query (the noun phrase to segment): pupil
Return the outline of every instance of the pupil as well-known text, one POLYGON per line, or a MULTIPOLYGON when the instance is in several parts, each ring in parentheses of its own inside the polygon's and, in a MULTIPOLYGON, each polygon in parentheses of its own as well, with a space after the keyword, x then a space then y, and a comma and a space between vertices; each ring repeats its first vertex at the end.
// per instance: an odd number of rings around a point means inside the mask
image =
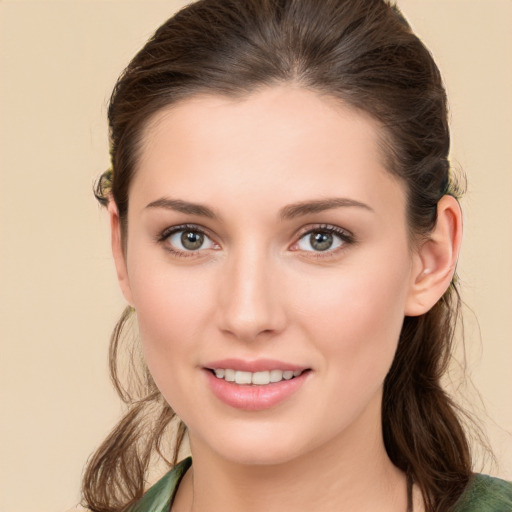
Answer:
POLYGON ((183 232, 181 238, 182 245, 187 249, 192 250, 197 250, 202 246, 204 239, 203 235, 199 233, 193 232, 183 232))
POLYGON ((328 233, 317 232, 310 236, 310 240, 311 246, 315 249, 319 251, 324 251, 328 249, 332 246, 333 242, 333 238, 332 234, 328 233))

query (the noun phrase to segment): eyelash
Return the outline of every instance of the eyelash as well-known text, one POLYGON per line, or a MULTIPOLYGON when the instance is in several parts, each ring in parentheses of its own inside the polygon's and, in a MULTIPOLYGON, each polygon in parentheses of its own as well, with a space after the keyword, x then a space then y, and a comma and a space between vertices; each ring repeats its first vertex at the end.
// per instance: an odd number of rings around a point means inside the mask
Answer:
POLYGON ((166 243, 172 235, 180 232, 184 232, 188 231, 203 235, 205 237, 211 240, 211 238, 206 231, 202 229, 198 226, 193 224, 184 224, 167 228, 156 238, 159 243, 165 244, 165 249, 170 252, 174 256, 183 258, 192 257, 196 256, 200 251, 183 251, 176 249, 174 249, 170 243, 166 243))
POLYGON ((321 259, 331 258, 346 250, 348 245, 356 244, 356 239, 352 233, 342 228, 333 225, 323 224, 307 228, 303 232, 299 233, 297 241, 292 245, 296 247, 303 238, 314 233, 327 233, 338 237, 341 241, 341 245, 334 249, 328 249, 324 251, 302 251, 308 253, 308 257, 311 257, 321 259))
MULTIPOLYGON (((342 242, 340 246, 332 250, 320 251, 302 251, 309 253, 307 257, 322 258, 327 258, 335 256, 349 245, 356 243, 356 240, 353 234, 346 230, 333 225, 323 224, 310 227, 301 232, 297 236, 297 240, 291 247, 296 247, 303 238, 314 233, 326 233, 331 234, 339 238, 342 242)), ((188 231, 200 234, 213 241, 206 231, 197 225, 193 224, 184 224, 167 228, 160 233, 157 238, 157 242, 165 244, 165 249, 177 257, 185 258, 196 256, 202 250, 197 250, 183 251, 174 249, 168 241, 169 237, 180 232, 188 231)))

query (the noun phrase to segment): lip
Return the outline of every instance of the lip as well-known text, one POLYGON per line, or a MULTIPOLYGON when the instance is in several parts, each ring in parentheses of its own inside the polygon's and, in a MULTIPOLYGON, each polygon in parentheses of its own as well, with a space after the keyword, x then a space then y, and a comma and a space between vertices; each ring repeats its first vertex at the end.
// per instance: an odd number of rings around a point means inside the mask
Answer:
POLYGON ((287 370, 292 371, 300 370, 301 371, 308 369, 307 367, 296 365, 273 359, 260 359, 251 361, 231 358, 219 360, 210 362, 204 365, 205 368, 210 370, 217 369, 231 369, 241 371, 256 372, 277 369, 285 371, 287 370))
POLYGON ((225 359, 208 363, 203 370, 210 388, 214 395, 225 404, 236 409, 248 411, 259 411, 269 409, 283 403, 298 391, 306 381, 310 372, 308 368, 275 360, 263 359, 252 361, 245 361, 237 359, 225 359), (212 371, 215 368, 234 369, 234 370, 255 372, 275 369, 296 371, 301 370, 302 374, 292 379, 264 385, 241 385, 226 381, 215 376, 212 371))

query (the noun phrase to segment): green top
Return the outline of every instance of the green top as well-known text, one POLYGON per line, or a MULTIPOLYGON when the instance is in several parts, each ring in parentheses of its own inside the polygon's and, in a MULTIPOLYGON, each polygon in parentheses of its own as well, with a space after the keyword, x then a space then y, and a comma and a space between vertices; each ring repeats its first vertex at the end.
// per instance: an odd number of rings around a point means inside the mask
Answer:
POLYGON ((506 481, 486 475, 476 474, 467 487, 465 491, 450 512, 512 512, 512 482, 506 481))
MULTIPOLYGON (((450 512, 512 512, 512 483, 496 478, 476 473, 464 493, 450 512)), ((193 462, 189 456, 178 464, 149 489, 139 501, 129 508, 127 512, 169 512, 177 489, 181 479, 193 462)))
POLYGON ((178 486, 181 479, 191 465, 192 461, 191 457, 187 457, 173 468, 148 490, 140 500, 130 507, 126 512, 169 512, 178 486))

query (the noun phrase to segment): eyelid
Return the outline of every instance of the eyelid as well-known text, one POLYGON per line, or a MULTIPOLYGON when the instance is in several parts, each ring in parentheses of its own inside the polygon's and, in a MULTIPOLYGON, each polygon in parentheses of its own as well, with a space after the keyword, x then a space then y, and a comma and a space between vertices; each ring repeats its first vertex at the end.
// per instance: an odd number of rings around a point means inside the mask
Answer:
POLYGON ((356 239, 353 233, 344 228, 335 225, 327 224, 318 224, 312 226, 310 225, 303 228, 296 234, 296 240, 291 246, 290 250, 295 251, 300 251, 304 253, 311 253, 307 255, 318 258, 326 257, 330 257, 345 249, 349 245, 356 243, 356 239), (331 250, 319 251, 305 251, 298 248, 298 243, 306 236, 316 232, 327 232, 332 234, 341 239, 342 243, 340 246, 331 250))
POLYGON ((303 227, 299 230, 297 234, 297 238, 304 236, 306 234, 317 231, 326 231, 333 232, 339 234, 348 238, 354 238, 353 233, 347 229, 333 224, 319 223, 317 224, 311 224, 303 227))
POLYGON ((208 231, 200 225, 186 223, 184 224, 175 225, 164 228, 157 236, 157 241, 165 241, 168 237, 177 232, 186 230, 195 231, 211 238, 211 236, 208 231))
MULTIPOLYGON (((214 245, 218 246, 218 244, 208 230, 199 225, 195 224, 186 223, 184 224, 170 226, 161 231, 156 237, 156 241, 162 244, 166 243, 172 235, 184 231, 191 231, 199 233, 209 239, 214 245)), ((173 254, 173 255, 181 257, 189 257, 196 256, 200 253, 212 248, 205 249, 191 250, 184 251, 174 247, 169 243, 167 243, 164 248, 173 254)))

